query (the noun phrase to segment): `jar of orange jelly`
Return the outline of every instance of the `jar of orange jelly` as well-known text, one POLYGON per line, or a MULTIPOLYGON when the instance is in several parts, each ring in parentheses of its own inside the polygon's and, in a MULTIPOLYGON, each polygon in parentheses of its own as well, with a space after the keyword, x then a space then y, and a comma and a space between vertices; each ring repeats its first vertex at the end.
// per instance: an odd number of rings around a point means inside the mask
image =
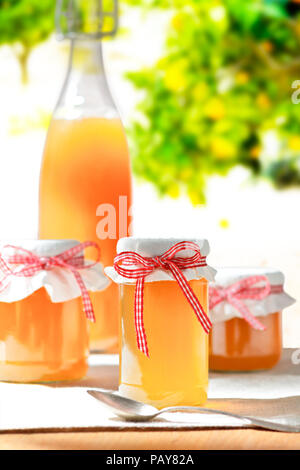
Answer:
POLYGON ((280 360, 282 348, 282 310, 296 301, 283 290, 284 276, 279 270, 267 268, 218 268, 215 284, 211 285, 209 293, 210 301, 210 310, 213 326, 210 336, 210 349, 209 362, 211 370, 222 371, 247 371, 273 368, 280 360))
POLYGON ((214 270, 206 265, 206 257, 210 251, 207 240, 141 239, 129 237, 121 239, 118 243, 114 267, 109 267, 104 270, 112 280, 120 285, 121 312, 120 325, 120 364, 119 391, 124 396, 148 403, 160 408, 179 405, 203 405, 207 397, 208 375, 208 334, 211 324, 207 315, 208 305, 208 282, 214 279, 214 270))
POLYGON ((103 272, 103 266, 99 263, 88 264, 84 258, 83 251, 86 247, 95 245, 88 242, 83 244, 70 240, 36 240, 32 241, 18 241, 0 244, 0 380, 15 382, 42 382, 78 379, 85 375, 87 368, 88 346, 88 324, 85 312, 90 319, 94 314, 90 303, 88 291, 101 291, 109 283, 103 272))

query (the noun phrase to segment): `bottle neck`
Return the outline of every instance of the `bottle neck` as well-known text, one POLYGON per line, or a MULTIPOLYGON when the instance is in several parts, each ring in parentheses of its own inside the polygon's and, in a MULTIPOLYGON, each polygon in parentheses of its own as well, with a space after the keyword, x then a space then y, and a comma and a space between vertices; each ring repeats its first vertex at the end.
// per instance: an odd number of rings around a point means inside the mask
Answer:
POLYGON ((54 113, 54 118, 75 119, 86 117, 105 117, 109 118, 118 117, 117 111, 110 92, 106 76, 103 57, 102 43, 98 40, 82 40, 72 39, 71 44, 69 62, 67 75, 54 113))
POLYGON ((103 54, 102 41, 84 40, 75 40, 77 39, 71 41, 70 53, 69 62, 69 73, 85 74, 90 75, 105 75, 105 70, 104 65, 103 54))

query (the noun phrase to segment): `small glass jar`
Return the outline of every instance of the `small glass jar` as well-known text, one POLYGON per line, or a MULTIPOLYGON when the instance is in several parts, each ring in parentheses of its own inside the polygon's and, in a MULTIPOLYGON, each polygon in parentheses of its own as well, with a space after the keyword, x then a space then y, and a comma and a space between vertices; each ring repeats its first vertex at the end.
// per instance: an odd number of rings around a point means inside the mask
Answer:
POLYGON ((269 369, 276 365, 280 360, 282 349, 282 309, 293 304, 294 300, 283 291, 284 275, 279 271, 266 268, 218 268, 215 284, 211 286, 210 294, 211 316, 213 324, 209 342, 210 347, 209 364, 211 370, 222 371, 245 371, 269 369), (231 286, 258 276, 266 279, 250 285, 236 294, 237 298, 260 323, 264 329, 256 329, 243 318, 242 313, 226 299, 214 306, 212 304, 212 296, 214 289, 227 289, 231 286), (271 291, 261 298, 259 294, 266 286, 267 282, 271 291))
MULTIPOLYGON (((11 276, 8 286, 0 294, 0 380, 14 382, 42 382, 79 379, 85 375, 87 368, 87 360, 89 348, 88 331, 88 322, 84 313, 80 296, 80 290, 71 271, 56 266, 43 268, 38 272, 29 277, 20 276, 11 276)), ((43 258, 55 256, 79 244, 75 241, 63 240, 37 240, 32 241, 8 243, 13 246, 28 250, 35 255, 43 258)), ((107 284, 107 280, 101 272, 102 268, 98 266, 99 277, 95 285, 95 266, 91 274, 89 269, 78 270, 88 290, 101 289, 107 284)), ((0 256, 7 262, 4 254, 4 249, 0 249, 0 256)), ((22 254, 26 252, 13 250, 13 254, 22 254)), ((16 268, 15 264, 8 264, 12 268, 16 268)))
MULTIPOLYGON (((198 406, 204 404, 207 398, 208 374, 208 336, 202 327, 186 297, 170 272, 158 269, 145 278, 143 301, 143 319, 149 352, 149 358, 138 348, 135 321, 135 281, 131 281, 118 275, 113 268, 106 268, 106 273, 116 282, 120 283, 121 301, 120 334, 120 355, 119 390, 122 395, 140 401, 151 404, 159 408, 170 406, 198 406)), ((159 257, 180 240, 173 240, 124 238, 118 242, 118 253, 129 251, 140 254, 145 257, 159 257)), ((213 280, 214 272, 209 266, 198 268, 181 270, 206 313, 208 309, 208 280, 213 280)), ((205 257, 209 251, 208 243, 203 240, 195 241, 205 257)), ((184 257, 192 254, 182 251, 177 255, 184 257)))

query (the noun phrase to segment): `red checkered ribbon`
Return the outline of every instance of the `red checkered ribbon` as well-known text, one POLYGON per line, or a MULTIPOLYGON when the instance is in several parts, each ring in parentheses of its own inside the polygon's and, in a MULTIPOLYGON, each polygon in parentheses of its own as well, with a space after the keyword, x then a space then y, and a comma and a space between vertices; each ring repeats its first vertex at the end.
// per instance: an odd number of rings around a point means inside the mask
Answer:
POLYGON ((247 299, 262 300, 273 293, 278 293, 282 292, 283 288, 281 285, 277 285, 271 286, 267 276, 251 276, 235 283, 228 287, 224 287, 218 286, 214 287, 210 287, 209 293, 210 301, 210 309, 212 309, 221 302, 227 302, 232 305, 253 328, 261 331, 266 329, 264 325, 253 315, 243 301, 247 299), (257 284, 262 284, 262 286, 257 286, 257 284))
POLYGON ((98 263, 100 258, 100 248, 96 243, 88 241, 77 245, 55 256, 45 256, 41 257, 24 248, 11 245, 4 246, 0 255, 0 270, 3 275, 0 281, 0 292, 4 291, 12 280, 13 276, 22 277, 31 277, 43 270, 50 270, 56 267, 63 268, 70 271, 74 276, 81 291, 81 295, 83 304, 83 308, 87 318, 95 323, 95 316, 91 300, 87 289, 84 283, 79 271, 84 269, 88 269, 98 263), (97 260, 90 264, 85 264, 83 252, 87 247, 93 247, 97 249, 97 260), (8 253, 9 250, 13 250, 13 255, 8 253))
POLYGON ((149 357, 146 335, 144 327, 143 314, 143 298, 145 278, 157 269, 162 269, 171 272, 187 299, 194 311, 205 332, 208 333, 212 327, 211 322, 189 284, 182 271, 186 269, 207 266, 206 261, 206 257, 202 256, 198 245, 192 242, 183 241, 176 244, 162 255, 154 257, 144 257, 136 253, 128 251, 117 255, 114 261, 114 268, 123 277, 136 280, 135 299, 135 325, 138 347, 145 355, 149 357), (185 250, 192 250, 195 254, 189 257, 176 257, 176 254, 185 250))

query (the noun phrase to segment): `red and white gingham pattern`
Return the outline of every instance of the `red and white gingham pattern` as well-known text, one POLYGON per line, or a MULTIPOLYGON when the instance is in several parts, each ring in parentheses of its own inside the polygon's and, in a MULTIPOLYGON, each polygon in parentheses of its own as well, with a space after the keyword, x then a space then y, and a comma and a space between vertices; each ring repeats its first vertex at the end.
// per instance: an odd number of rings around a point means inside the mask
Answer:
POLYGON ((122 276, 129 279, 136 279, 135 298, 135 325, 138 348, 149 358, 149 354, 143 318, 143 304, 144 286, 145 278, 150 274, 157 269, 161 269, 170 271, 180 287, 195 312, 198 319, 207 334, 210 330, 212 325, 207 315, 190 286, 182 271, 185 269, 207 266, 206 261, 206 257, 202 256, 198 245, 192 242, 183 241, 176 244, 162 255, 155 257, 144 257, 136 253, 128 251, 120 253, 115 257, 114 264, 115 270, 122 276), (182 257, 176 257, 176 254, 184 250, 190 250, 196 253, 192 256, 186 258, 182 257))
POLYGON ((88 241, 77 245, 55 256, 47 257, 41 257, 23 248, 11 245, 6 245, 0 254, 0 270, 3 275, 0 281, 0 292, 4 291, 11 281, 13 276, 23 277, 31 277, 43 270, 50 270, 55 267, 63 268, 72 272, 76 280, 81 291, 81 295, 83 304, 83 308, 87 318, 95 323, 95 316, 91 300, 87 289, 78 270, 90 268, 99 262, 100 258, 100 248, 96 243, 88 241), (87 247, 93 247, 97 249, 97 260, 89 264, 85 264, 83 252, 87 247), (13 254, 9 255, 9 250, 13 250, 13 254))
POLYGON ((242 316, 254 329, 263 331, 267 328, 253 315, 242 300, 251 299, 259 301, 274 293, 279 293, 283 291, 282 285, 271 286, 267 276, 251 276, 241 280, 226 288, 220 286, 210 287, 209 291, 210 303, 210 309, 212 309, 221 302, 227 302, 237 309, 242 316), (263 283, 264 285, 259 287, 255 287, 255 284, 263 283))

